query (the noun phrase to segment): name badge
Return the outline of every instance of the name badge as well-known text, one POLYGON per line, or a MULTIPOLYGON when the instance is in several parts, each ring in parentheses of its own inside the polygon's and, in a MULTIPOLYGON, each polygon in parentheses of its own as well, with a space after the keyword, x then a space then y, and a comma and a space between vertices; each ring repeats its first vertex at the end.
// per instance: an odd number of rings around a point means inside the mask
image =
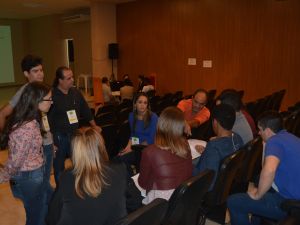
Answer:
POLYGON ((132 142, 132 145, 138 145, 139 143, 139 138, 137 137, 133 137, 131 138, 132 142))
POLYGON ((47 115, 43 115, 42 118, 42 120, 44 131, 48 132, 49 130, 50 132, 50 127, 48 121, 47 115))
POLYGON ((68 119, 70 124, 78 123, 78 119, 76 113, 76 111, 74 110, 71 110, 67 111, 67 113, 68 119))

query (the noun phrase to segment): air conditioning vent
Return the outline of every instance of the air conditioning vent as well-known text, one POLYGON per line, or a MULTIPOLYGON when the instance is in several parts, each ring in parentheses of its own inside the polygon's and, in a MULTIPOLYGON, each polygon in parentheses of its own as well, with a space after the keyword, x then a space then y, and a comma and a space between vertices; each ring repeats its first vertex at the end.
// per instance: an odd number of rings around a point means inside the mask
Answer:
POLYGON ((86 14, 73 14, 75 15, 71 15, 62 17, 62 21, 65 23, 74 23, 88 21, 90 20, 90 15, 86 14))

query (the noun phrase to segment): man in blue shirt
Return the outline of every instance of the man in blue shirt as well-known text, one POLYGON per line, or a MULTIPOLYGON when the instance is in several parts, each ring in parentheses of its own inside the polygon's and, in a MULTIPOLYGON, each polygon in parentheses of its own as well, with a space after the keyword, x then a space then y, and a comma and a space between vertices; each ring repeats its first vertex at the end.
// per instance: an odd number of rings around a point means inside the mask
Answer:
POLYGON ((300 148, 300 139, 284 130, 281 115, 277 112, 265 112, 258 121, 259 133, 263 140, 266 144, 265 149, 265 153, 263 167, 260 176, 258 187, 250 187, 247 193, 242 193, 230 196, 228 200, 228 206, 230 213, 232 225, 245 225, 254 224, 255 220, 249 221, 249 214, 261 216, 277 220, 282 219, 286 214, 280 207, 281 203, 286 199, 293 199, 300 200, 300 148))

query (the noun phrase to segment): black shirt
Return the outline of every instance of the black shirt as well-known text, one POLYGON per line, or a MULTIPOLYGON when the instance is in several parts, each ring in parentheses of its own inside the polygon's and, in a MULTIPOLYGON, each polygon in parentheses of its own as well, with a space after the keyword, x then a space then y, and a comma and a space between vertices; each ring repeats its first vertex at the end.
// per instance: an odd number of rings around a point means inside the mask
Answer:
POLYGON ((105 174, 106 176, 106 181, 109 185, 105 186, 101 193, 98 197, 94 198, 87 196, 83 199, 78 197, 75 192, 75 178, 71 170, 63 173, 60 178, 59 186, 55 192, 49 205, 49 209, 47 217, 47 224, 50 225, 114 225, 118 220, 126 215, 126 194, 127 180, 126 167, 122 164, 110 164, 107 169, 105 174))
POLYGON ((71 134, 77 129, 79 128, 79 122, 70 124, 67 113, 67 111, 74 110, 76 111, 77 119, 83 118, 88 122, 94 119, 90 109, 81 93, 75 88, 70 88, 67 95, 65 94, 57 88, 53 88, 52 93, 53 104, 48 114, 48 118, 50 127, 52 133, 58 133, 56 132, 71 134))

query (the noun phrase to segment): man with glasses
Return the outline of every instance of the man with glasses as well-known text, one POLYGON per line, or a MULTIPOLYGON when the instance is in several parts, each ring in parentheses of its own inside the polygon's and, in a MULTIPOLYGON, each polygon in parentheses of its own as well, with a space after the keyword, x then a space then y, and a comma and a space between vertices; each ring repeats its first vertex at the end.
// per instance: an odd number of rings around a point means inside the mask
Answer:
POLYGON ((210 112, 205 106, 207 102, 207 91, 203 89, 197 89, 194 93, 192 99, 185 99, 180 101, 177 106, 181 111, 183 111, 186 122, 185 132, 187 135, 191 135, 191 130, 192 128, 196 128, 198 127, 205 122, 210 118, 210 112))

